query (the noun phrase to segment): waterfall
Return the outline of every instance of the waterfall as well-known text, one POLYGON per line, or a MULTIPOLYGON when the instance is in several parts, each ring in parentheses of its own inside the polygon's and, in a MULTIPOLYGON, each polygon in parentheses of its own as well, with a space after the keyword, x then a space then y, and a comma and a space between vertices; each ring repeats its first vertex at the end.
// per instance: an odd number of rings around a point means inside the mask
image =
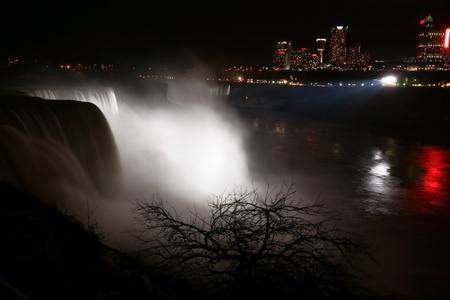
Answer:
POLYGON ((211 85, 209 88, 209 95, 215 97, 227 97, 230 95, 230 91, 231 87, 230 84, 218 84, 214 85, 211 85))
POLYGON ((24 96, 5 96, 0 98, 0 180, 29 191, 44 200, 52 202, 58 202, 60 197, 72 198, 76 193, 85 193, 107 197, 114 194, 120 186, 120 170, 119 157, 114 138, 106 118, 97 106, 92 103, 66 100, 62 101, 54 101, 24 96))
POLYGON ((115 93, 113 88, 107 87, 100 88, 90 88, 68 89, 30 89, 23 91, 30 96, 44 98, 42 99, 57 100, 75 100, 83 102, 90 102, 98 106, 102 111, 108 118, 113 118, 117 116, 119 112, 118 105, 115 93))

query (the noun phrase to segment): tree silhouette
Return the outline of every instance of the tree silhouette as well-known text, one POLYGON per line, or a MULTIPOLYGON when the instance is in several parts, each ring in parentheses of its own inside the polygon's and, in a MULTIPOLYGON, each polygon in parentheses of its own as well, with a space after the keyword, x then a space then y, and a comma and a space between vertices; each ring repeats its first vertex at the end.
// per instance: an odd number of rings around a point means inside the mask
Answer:
POLYGON ((352 283, 360 275, 357 263, 360 258, 367 256, 371 258, 371 249, 355 235, 343 231, 338 228, 339 216, 325 210, 323 202, 318 201, 312 204, 307 204, 300 200, 293 200, 294 184, 284 185, 279 189, 269 188, 261 195, 256 187, 249 192, 244 189, 235 189, 232 193, 215 197, 208 202, 209 213, 206 217, 196 209, 189 210, 187 217, 180 214, 172 207, 166 207, 161 198, 155 196, 152 201, 138 200, 135 210, 135 218, 142 227, 138 236, 143 246, 143 253, 150 258, 153 270, 175 274, 184 274, 191 282, 220 292, 223 298, 242 299, 249 297, 276 298, 280 299, 300 295, 318 299, 335 298, 341 296, 348 298, 355 287, 352 283))

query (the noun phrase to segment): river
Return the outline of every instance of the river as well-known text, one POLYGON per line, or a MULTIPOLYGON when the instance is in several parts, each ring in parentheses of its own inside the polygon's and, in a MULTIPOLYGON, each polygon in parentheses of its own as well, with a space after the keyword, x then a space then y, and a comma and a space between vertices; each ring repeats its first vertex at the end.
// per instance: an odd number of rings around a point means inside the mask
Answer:
MULTIPOLYGON (((414 89, 391 88, 372 98, 371 108, 354 110, 339 119, 324 116, 336 114, 336 109, 327 108, 305 113, 304 104, 298 104, 305 90, 300 87, 282 94, 282 88, 272 94, 268 93, 268 87, 241 86, 232 88, 230 100, 237 109, 248 131, 246 148, 248 152, 250 169, 255 180, 264 180, 273 185, 294 181, 298 197, 308 201, 319 199, 324 200, 327 207, 342 214, 345 228, 362 236, 376 251, 376 263, 366 262, 363 267, 370 277, 364 284, 377 291, 379 296, 393 296, 402 299, 447 299, 450 294, 450 221, 450 149, 445 128, 447 111, 443 111, 441 102, 449 99, 439 99, 439 111, 419 109, 417 103, 424 102, 430 108, 431 98, 443 97, 441 87, 426 91, 427 96, 437 92, 436 97, 420 98, 424 91, 418 88, 414 89), (391 92, 404 106, 386 103, 386 96, 391 92), (371 122, 369 127, 364 121, 383 111, 388 113, 378 115, 379 123, 371 122), (280 104, 291 103, 289 107, 284 106, 280 109, 280 104), (396 106, 397 111, 394 115, 391 108, 396 106)), ((370 89, 358 92, 359 97, 372 93, 370 89)), ((347 99, 337 105, 350 107, 351 103, 347 99)), ((327 92, 338 93, 337 88, 330 88, 327 92)))

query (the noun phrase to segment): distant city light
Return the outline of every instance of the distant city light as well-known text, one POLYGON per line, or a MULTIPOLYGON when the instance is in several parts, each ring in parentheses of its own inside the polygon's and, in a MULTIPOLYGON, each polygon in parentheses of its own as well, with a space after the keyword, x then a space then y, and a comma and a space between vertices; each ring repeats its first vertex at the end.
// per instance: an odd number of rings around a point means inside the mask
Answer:
POLYGON ((396 83, 397 82, 397 78, 396 77, 391 75, 392 76, 388 76, 381 78, 381 82, 384 84, 386 84, 391 85, 396 83))

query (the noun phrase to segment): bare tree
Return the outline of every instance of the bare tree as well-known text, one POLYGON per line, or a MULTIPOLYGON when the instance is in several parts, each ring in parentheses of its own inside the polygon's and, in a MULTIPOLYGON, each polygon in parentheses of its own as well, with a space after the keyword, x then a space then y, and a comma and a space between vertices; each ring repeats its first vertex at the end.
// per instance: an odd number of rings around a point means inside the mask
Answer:
POLYGON ((337 226, 340 219, 337 215, 325 211, 323 202, 318 201, 312 204, 306 204, 302 201, 292 199, 295 192, 292 184, 277 189, 268 188, 262 195, 255 188, 248 192, 244 189, 236 189, 232 193, 215 197, 208 202, 209 213, 206 217, 196 209, 189 210, 187 216, 180 214, 172 207, 166 207, 161 198, 155 196, 152 201, 138 200, 135 211, 136 220, 144 227, 138 236, 143 245, 143 251, 151 260, 154 270, 175 272, 187 275, 192 282, 206 284, 233 298, 245 298, 251 295, 265 298, 286 297, 302 294, 311 298, 334 298, 340 294, 348 296, 346 288, 350 287, 349 282, 359 270, 357 266, 358 259, 365 256, 371 257, 371 249, 355 235, 340 230, 337 226))

